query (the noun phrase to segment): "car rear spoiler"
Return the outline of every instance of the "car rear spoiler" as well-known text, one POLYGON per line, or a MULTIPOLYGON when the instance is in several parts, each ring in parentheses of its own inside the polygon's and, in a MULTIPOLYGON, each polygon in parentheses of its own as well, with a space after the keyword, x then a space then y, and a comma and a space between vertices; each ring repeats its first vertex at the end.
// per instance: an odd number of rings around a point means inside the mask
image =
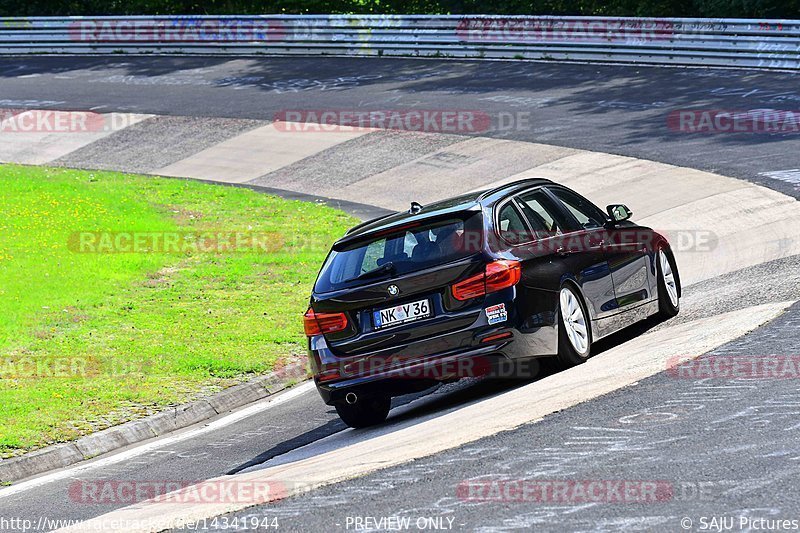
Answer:
POLYGON ((335 251, 340 251, 360 242, 373 240, 376 238, 397 233, 403 230, 417 227, 429 224, 437 221, 458 218, 466 219, 482 210, 480 204, 476 204, 466 209, 438 211, 424 216, 416 217, 397 221, 397 223, 380 226, 371 231, 362 234, 352 235, 357 228, 362 227, 393 215, 378 218, 372 221, 364 223, 352 229, 342 238, 332 245, 335 251))

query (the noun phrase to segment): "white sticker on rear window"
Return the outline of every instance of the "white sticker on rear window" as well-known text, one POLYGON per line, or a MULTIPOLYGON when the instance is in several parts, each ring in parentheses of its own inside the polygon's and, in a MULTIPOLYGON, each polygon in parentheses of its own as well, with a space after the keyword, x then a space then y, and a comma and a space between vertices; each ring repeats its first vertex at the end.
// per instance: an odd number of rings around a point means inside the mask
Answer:
POLYGON ((487 307, 485 310, 489 325, 507 321, 507 314, 505 304, 498 304, 493 306, 487 307))

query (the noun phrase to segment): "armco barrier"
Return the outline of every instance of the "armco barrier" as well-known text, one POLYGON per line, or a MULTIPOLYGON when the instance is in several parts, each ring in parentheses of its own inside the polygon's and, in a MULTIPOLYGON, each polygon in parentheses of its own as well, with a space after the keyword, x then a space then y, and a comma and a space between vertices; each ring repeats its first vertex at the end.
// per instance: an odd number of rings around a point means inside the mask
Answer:
POLYGON ((105 54, 118 53, 268 55, 424 56, 430 57, 541 59, 630 63, 800 69, 800 20, 696 19, 464 15, 316 15, 298 16, 264 15, 260 16, 173 16, 0 18, 0 54, 61 53, 105 54))

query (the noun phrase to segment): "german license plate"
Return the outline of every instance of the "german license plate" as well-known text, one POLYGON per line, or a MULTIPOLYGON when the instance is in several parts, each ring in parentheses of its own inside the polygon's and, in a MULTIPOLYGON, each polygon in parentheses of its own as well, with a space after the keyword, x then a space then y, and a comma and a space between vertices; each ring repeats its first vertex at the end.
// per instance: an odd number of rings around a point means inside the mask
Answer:
POLYGON ((431 316, 431 308, 429 300, 426 299, 375 311, 373 312, 375 328, 380 329, 407 323, 431 316))

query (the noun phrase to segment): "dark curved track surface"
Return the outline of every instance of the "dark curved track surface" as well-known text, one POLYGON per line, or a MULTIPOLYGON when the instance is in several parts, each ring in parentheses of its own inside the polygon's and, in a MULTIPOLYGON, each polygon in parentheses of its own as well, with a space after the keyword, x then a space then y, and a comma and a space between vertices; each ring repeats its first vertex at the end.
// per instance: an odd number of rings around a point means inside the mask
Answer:
MULTIPOLYGON (((69 57, 0 58, 0 107, 69 109, 268 119, 285 109, 471 109, 497 116, 502 113, 529 113, 529 128, 483 131, 474 134, 561 145, 644 158, 711 171, 759 182, 798 198, 800 178, 788 171, 800 168, 800 134, 687 134, 670 132, 665 117, 679 109, 800 109, 800 77, 791 74, 725 70, 667 69, 548 63, 322 58, 248 59, 134 57, 94 58, 69 57), (762 175, 784 171, 780 180, 762 175)), ((550 418, 544 423, 494 437, 420 462, 339 485, 239 516, 280 516, 283 530, 346 529, 347 516, 409 516, 454 517, 453 529, 505 530, 534 528, 607 531, 629 529, 677 530, 683 512, 697 519, 699 513, 797 514, 797 454, 791 413, 797 414, 796 382, 788 381, 756 389, 763 396, 738 396, 726 403, 709 396, 703 416, 676 411, 670 399, 685 393, 696 399, 695 384, 655 377, 640 386, 622 391, 550 418), (570 476, 581 479, 671 479, 678 483, 716 482, 708 501, 694 501, 695 507, 638 508, 466 505, 455 498, 454 487, 461 479, 481 475, 530 476, 544 467, 553 464, 551 478, 570 476), (656 418, 638 417, 642 424, 621 426, 620 417, 663 408, 664 402, 679 416, 675 424, 656 418), (621 445, 613 436, 623 430, 631 433, 621 445), (735 422, 724 422, 724 413, 742 413, 735 422), (728 493, 731 483, 740 490, 728 493)), ((202 437, 162 447, 122 463, 83 471, 5 498, 0 492, 0 517, 89 518, 119 506, 77 505, 69 496, 69 485, 76 479, 194 480, 208 478, 254 465, 343 430, 334 413, 311 391, 289 402, 202 437)), ((430 417, 518 385, 468 382, 397 402, 406 404, 392 414, 398 420, 430 417)), ((724 351, 734 353, 797 352, 797 335, 797 306, 784 317, 724 351)), ((767 268, 776 279, 797 266, 797 260, 767 268)), ((756 293, 742 298, 741 306, 760 303, 756 293)), ((633 329, 613 341, 618 342, 641 331, 633 329)), ((782 288, 788 298, 797 289, 782 288)))
POLYGON ((369 110, 476 110, 492 116, 492 129, 473 134, 546 143, 624 155, 706 170, 765 184, 797 197, 800 177, 790 174, 781 181, 761 174, 800 169, 799 132, 784 134, 750 133, 677 133, 666 125, 670 113, 686 109, 744 111, 757 109, 800 110, 800 78, 799 74, 736 70, 613 66, 509 61, 498 62, 352 58, 255 58, 251 59, 148 57, 27 57, 0 59, 0 108, 28 107, 135 112, 173 115, 271 119, 281 111, 302 109, 369 110), (525 122, 508 129, 500 128, 500 115, 523 113, 525 122))

